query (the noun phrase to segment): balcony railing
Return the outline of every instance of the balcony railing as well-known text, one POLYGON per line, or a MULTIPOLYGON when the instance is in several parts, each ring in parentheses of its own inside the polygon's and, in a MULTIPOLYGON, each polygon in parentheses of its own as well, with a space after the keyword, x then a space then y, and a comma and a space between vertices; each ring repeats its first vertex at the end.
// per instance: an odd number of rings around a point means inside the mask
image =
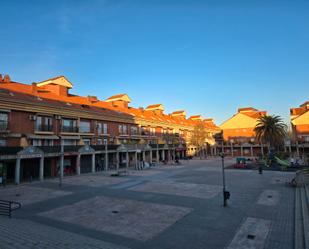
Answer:
POLYGON ((78 127, 74 126, 62 126, 61 128, 61 132, 65 132, 78 133, 79 131, 78 127))
POLYGON ((36 131, 48 132, 52 132, 53 130, 53 126, 51 125, 36 125, 35 130, 36 131))

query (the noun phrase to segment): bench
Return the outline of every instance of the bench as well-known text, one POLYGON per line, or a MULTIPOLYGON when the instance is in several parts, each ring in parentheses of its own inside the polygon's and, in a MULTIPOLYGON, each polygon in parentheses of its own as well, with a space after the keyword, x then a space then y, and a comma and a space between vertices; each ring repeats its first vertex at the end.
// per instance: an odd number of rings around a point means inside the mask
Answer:
POLYGON ((20 208, 21 208, 21 203, 17 202, 4 200, 0 200, 0 215, 9 216, 11 219, 11 215, 12 211, 16 210, 20 208))

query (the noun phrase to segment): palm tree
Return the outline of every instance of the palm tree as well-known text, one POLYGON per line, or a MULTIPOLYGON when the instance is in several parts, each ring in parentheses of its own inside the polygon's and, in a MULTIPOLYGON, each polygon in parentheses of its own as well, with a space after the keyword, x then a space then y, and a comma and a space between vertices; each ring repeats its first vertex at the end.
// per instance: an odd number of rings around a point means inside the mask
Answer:
POLYGON ((254 129, 256 136, 257 141, 269 144, 270 148, 274 148, 276 145, 279 149, 279 147, 283 142, 287 135, 287 125, 285 124, 280 116, 274 116, 276 115, 269 116, 265 115, 258 119, 257 123, 254 129))

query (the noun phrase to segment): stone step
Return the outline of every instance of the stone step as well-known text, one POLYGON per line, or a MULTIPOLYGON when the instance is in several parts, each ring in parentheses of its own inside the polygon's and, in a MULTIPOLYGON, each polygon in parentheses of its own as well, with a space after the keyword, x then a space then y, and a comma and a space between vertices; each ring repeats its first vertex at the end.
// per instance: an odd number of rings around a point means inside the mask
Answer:
POLYGON ((294 249, 305 249, 304 231, 302 215, 302 209, 301 192, 301 188, 297 187, 295 191, 295 222, 294 226, 295 232, 294 245, 294 249))
POLYGON ((309 205, 308 207, 309 200, 308 196, 309 194, 308 190, 308 186, 304 185, 304 188, 303 186, 301 191, 302 195, 301 197, 302 203, 302 212, 303 220, 304 234, 305 244, 305 248, 309 248, 309 205))

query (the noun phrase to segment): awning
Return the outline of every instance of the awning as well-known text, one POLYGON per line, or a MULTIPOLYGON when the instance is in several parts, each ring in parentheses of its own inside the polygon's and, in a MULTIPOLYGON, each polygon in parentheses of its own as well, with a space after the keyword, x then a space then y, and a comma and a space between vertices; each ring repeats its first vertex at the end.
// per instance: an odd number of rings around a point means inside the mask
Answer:
POLYGON ((61 136, 60 135, 61 139, 74 140, 80 140, 80 136, 61 136))
POLYGON ((35 135, 31 134, 27 136, 29 139, 46 139, 55 140, 59 139, 59 137, 55 135, 35 135))

